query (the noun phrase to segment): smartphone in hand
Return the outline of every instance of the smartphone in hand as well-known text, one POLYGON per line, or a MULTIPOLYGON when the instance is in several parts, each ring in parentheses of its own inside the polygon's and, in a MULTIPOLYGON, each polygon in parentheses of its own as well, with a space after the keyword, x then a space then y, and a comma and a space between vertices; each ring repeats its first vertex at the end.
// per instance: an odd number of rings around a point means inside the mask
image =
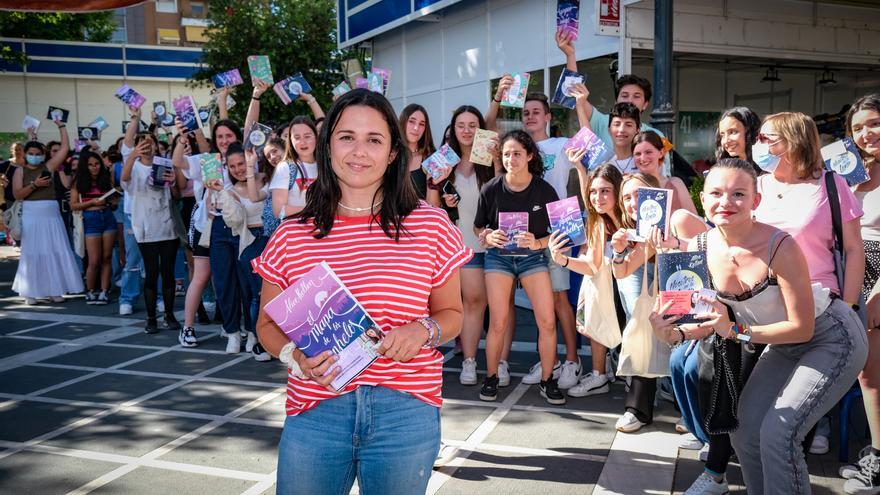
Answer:
POLYGON ((455 188, 453 183, 450 181, 446 181, 442 188, 442 193, 452 195, 456 203, 460 201, 460 196, 455 188))

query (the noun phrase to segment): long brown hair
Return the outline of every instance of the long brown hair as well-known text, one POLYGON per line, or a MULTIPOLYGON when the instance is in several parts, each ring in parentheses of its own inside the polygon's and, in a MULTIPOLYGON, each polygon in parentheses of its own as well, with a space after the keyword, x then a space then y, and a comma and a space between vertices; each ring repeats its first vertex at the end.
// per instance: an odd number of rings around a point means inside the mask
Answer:
POLYGON ((636 222, 626 214, 626 212, 623 201, 623 190, 626 184, 631 181, 638 181, 645 187, 661 188, 659 182, 656 177, 638 172, 640 173, 628 174, 623 177, 618 192, 618 207, 620 211, 621 224, 625 228, 631 229, 636 228, 636 222))
MULTIPOLYGON (((846 115, 845 128, 846 134, 849 138, 853 136, 852 127, 852 120, 855 114, 860 111, 865 110, 873 111, 880 114, 880 93, 876 93, 866 95, 858 99, 850 108, 846 115)), ((859 148, 860 153, 866 162, 871 162, 875 161, 875 158, 859 148)))
POLYGON ((408 120, 415 112, 421 112, 424 117, 425 123, 425 129, 420 139, 416 144, 416 152, 420 155, 423 160, 432 154, 436 151, 431 131, 430 122, 426 109, 421 105, 413 103, 406 106, 401 113, 399 119, 399 123, 402 137, 406 140, 406 128, 408 120))
POLYGON ((821 156, 819 135, 815 122, 808 116, 799 112, 782 112, 765 117, 764 123, 771 123, 780 137, 787 143, 789 148, 787 153, 789 162, 793 167, 798 178, 803 180, 819 178, 824 170, 824 161, 821 156))
POLYGON ((605 237, 611 234, 617 229, 617 220, 621 218, 621 212, 619 202, 615 200, 614 205, 615 211, 610 214, 599 213, 591 204, 589 191, 593 181, 601 178, 613 185, 615 198, 619 197, 623 177, 616 164, 606 163, 591 171, 587 178, 584 193, 584 202, 588 212, 587 221, 587 233, 590 246, 595 249, 606 241, 600 237, 600 226, 604 226, 605 237))

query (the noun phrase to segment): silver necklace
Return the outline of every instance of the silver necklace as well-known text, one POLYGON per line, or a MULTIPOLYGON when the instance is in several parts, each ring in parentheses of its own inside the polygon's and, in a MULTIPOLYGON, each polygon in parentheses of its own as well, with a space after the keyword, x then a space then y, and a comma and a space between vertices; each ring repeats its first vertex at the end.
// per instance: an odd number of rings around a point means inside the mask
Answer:
POLYGON ((363 207, 357 208, 348 206, 339 201, 337 205, 345 209, 351 211, 358 212, 362 212, 371 211, 381 204, 381 201, 374 204, 370 207, 363 207))

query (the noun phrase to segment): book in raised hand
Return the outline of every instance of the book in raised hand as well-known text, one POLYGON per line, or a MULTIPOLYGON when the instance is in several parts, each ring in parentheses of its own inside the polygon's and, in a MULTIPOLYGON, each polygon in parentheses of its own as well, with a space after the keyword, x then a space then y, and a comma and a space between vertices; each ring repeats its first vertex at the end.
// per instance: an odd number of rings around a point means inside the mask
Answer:
POLYGON ((195 103, 191 96, 182 96, 173 100, 172 104, 176 114, 180 120, 184 128, 188 130, 196 130, 200 128, 199 119, 195 103))
POLYGON ((244 147, 245 150, 258 149, 263 147, 272 131, 270 127, 256 122, 255 121, 247 131, 244 147))
POLYGON ((706 311, 699 299, 700 291, 709 288, 707 260, 705 251, 661 253, 657 255, 661 307, 669 301, 674 303, 663 315, 682 315, 676 323, 695 323, 699 321, 694 316, 706 311))
POLYGON ((494 131, 482 129, 476 129, 474 137, 470 156, 469 158, 470 162, 486 166, 493 166, 493 156, 491 151, 492 139, 497 138, 498 133, 494 131))
POLYGON ((445 170, 454 166, 460 162, 460 158, 457 154, 448 144, 444 144, 436 151, 422 162, 422 167, 425 171, 427 175, 436 181, 444 174, 445 170))
POLYGON ((858 148, 852 139, 848 137, 843 139, 829 144, 821 148, 821 152, 825 165, 826 170, 832 171, 842 176, 850 187, 866 182, 869 180, 865 167, 858 148))
POLYGON ((83 141, 94 140, 99 139, 99 130, 95 127, 88 126, 86 127, 78 127, 78 138, 83 141))
POLYGON ((145 97, 140 94, 128 85, 126 83, 116 91, 115 96, 130 107, 138 110, 145 102, 145 97))
POLYGON ((612 154, 601 139, 587 127, 583 127, 577 133, 564 143, 563 147, 565 150, 578 149, 585 149, 586 153, 581 160, 582 165, 588 170, 593 170, 610 158, 612 154))
POLYGON ((645 239, 650 235, 651 228, 656 226, 662 233, 664 239, 668 236, 669 226, 669 217, 671 213, 671 202, 673 191, 668 189, 644 187, 639 187, 637 194, 637 224, 636 233, 640 238, 645 239))
POLYGON ((525 256, 531 253, 528 248, 518 246, 515 237, 520 234, 528 233, 528 212, 498 212, 498 228, 503 231, 507 237, 508 241, 505 246, 499 249, 499 254, 506 256, 525 256))
POLYGON ((351 91, 351 87, 346 81, 342 81, 332 89, 332 94, 336 97, 340 96, 350 91, 351 91))
POLYGON ((92 122, 88 124, 88 127, 92 127, 96 129, 99 133, 108 128, 109 126, 108 122, 101 116, 99 116, 92 121, 92 122))
POLYGON ((564 68, 563 69, 559 79, 553 96, 550 102, 571 109, 575 108, 576 102, 575 98, 571 94, 571 87, 575 85, 584 83, 586 79, 584 75, 564 68))
POLYGON ((500 105, 509 107, 522 108, 524 105, 530 79, 530 75, 527 71, 522 73, 511 73, 510 75, 513 79, 513 83, 509 89, 502 95, 500 105))
POLYGON ((238 69, 233 69, 228 71, 217 74, 213 76, 213 82, 216 88, 231 87, 243 84, 243 80, 238 69))
POLYGON ((26 115, 22 122, 22 128, 26 130, 32 129, 36 132, 39 128, 41 123, 40 120, 30 115, 26 115))
POLYGON ((49 106, 47 114, 47 118, 51 120, 56 122, 67 123, 69 116, 69 110, 64 109, 59 107, 49 106))
POLYGON ((382 80, 382 88, 380 92, 384 95, 387 94, 387 91, 390 80, 391 70, 374 67, 371 69, 371 73, 377 74, 382 80))
POLYGON ((256 86, 256 82, 258 79, 263 81, 268 84, 273 84, 274 80, 268 55, 252 55, 247 58, 248 66, 253 85, 256 86))
POLYGON ((557 31, 570 34, 572 42, 578 40, 579 16, 579 4, 580 0, 558 0, 557 4, 556 19, 557 31))
POLYGON ((326 262, 320 262, 262 308, 287 337, 309 358, 330 350, 340 359, 334 364, 342 369, 329 386, 339 392, 379 357, 377 350, 384 333, 337 276, 326 262))
POLYGON ((292 76, 288 77, 274 85, 272 88, 286 106, 298 98, 302 93, 309 93, 313 90, 301 73, 297 73, 292 76))
POLYGON ((546 204, 546 210, 548 214, 550 224, 552 232, 558 232, 566 236, 569 240, 568 246, 584 245, 587 241, 586 233, 582 213, 576 196, 567 198, 546 204))

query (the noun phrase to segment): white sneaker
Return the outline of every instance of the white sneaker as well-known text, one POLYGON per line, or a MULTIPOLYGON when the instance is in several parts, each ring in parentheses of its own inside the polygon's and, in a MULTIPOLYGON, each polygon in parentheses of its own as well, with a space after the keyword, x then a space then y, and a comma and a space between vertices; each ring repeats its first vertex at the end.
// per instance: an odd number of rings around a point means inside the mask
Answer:
POLYGON ((433 468, 439 468, 444 466, 454 459, 458 452, 458 448, 446 444, 441 442, 441 446, 437 456, 433 464, 433 468))
POLYGON ((684 493, 684 495, 724 495, 729 493, 729 487, 727 481, 723 477, 720 483, 715 481, 714 477, 704 471, 684 493))
POLYGON ((237 332, 227 334, 228 342, 227 340, 226 353, 229 354, 235 354, 241 352, 241 335, 237 332))
MULTIPOLYGON (((539 362, 531 367, 527 375, 523 377, 522 383, 530 385, 537 384, 541 383, 542 375, 542 370, 541 363, 539 362)), ((552 378, 557 378, 558 380, 561 364, 558 360, 553 368, 552 378)))
POLYGON ((119 315, 129 315, 133 314, 133 309, 131 304, 121 303, 119 306, 119 315))
POLYGON ((25 304, 30 305, 35 305, 37 304, 37 300, 34 298, 30 297, 26 297, 25 300, 25 304))
POLYGON ((813 438, 812 442, 809 448, 809 453, 816 455, 823 455, 829 452, 830 450, 829 440, 827 436, 821 435, 816 433, 813 438))
POLYGON ((698 457, 701 462, 707 462, 708 458, 709 446, 708 444, 705 444, 703 448, 699 451, 698 457))
POLYGON ((54 296, 50 297, 50 300, 55 303, 61 303, 65 302, 65 300, 63 296, 54 296))
POLYGON ((562 364, 558 380, 558 387, 561 389, 569 389, 577 385, 583 373, 582 367, 579 358, 577 362, 567 360, 562 364))
POLYGON ((164 313, 165 311, 165 305, 164 300, 159 300, 158 299, 156 308, 158 313, 164 313))
POLYGON ((681 436, 681 441, 679 447, 686 450, 702 450, 704 443, 692 434, 688 433, 681 436))
POLYGON ((462 365, 462 370, 459 379, 461 384, 466 385, 477 385, 476 362, 475 358, 468 358, 463 360, 462 365))
POLYGON ((637 431, 647 424, 638 420, 632 412, 627 411, 617 420, 615 427, 618 431, 626 433, 632 433, 637 431))
POLYGON ((582 397, 606 393, 610 391, 609 381, 606 375, 593 371, 580 380, 578 384, 569 388, 567 392, 570 397, 582 397))
POLYGON ((247 331, 247 337, 245 345, 245 352, 252 352, 254 347, 258 342, 257 335, 253 332, 247 331))
POLYGON ((682 417, 676 422, 675 427, 675 431, 682 434, 689 433, 689 431, 686 426, 682 417))
POLYGON ((499 362, 497 375, 499 380, 498 387, 506 387, 510 385, 510 381, 511 379, 509 369, 509 363, 504 360, 500 360, 499 362))

